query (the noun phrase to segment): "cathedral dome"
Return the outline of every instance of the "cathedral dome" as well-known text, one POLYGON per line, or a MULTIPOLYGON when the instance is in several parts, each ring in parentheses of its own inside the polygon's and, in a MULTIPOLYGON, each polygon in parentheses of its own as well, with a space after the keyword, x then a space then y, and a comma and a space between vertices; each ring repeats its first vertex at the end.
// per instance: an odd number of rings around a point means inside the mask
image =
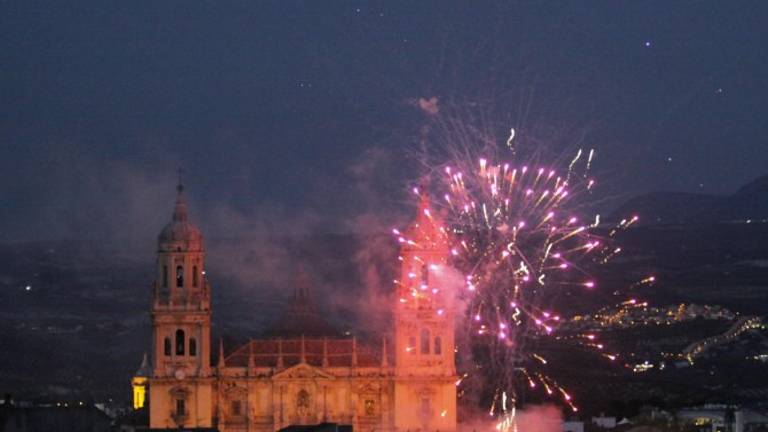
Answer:
POLYGON ((193 224, 189 221, 186 200, 183 191, 183 187, 180 183, 177 188, 178 193, 171 222, 166 225, 161 232, 158 238, 159 251, 203 251, 203 239, 200 230, 193 224))
POLYGON ((328 336, 335 337, 340 335, 339 331, 329 324, 317 310, 311 296, 311 282, 309 276, 303 268, 299 268, 296 287, 292 299, 279 318, 264 334, 268 337, 298 337, 302 336, 315 337, 328 336))

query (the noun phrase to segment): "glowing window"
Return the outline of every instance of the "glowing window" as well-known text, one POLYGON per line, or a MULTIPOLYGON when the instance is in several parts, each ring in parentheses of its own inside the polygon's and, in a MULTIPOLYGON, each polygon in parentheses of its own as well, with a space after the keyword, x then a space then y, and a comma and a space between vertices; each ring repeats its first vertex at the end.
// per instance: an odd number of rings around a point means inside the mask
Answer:
POLYGON ((374 400, 367 399, 369 400, 365 400, 365 414, 369 416, 371 416, 375 415, 375 404, 374 400))

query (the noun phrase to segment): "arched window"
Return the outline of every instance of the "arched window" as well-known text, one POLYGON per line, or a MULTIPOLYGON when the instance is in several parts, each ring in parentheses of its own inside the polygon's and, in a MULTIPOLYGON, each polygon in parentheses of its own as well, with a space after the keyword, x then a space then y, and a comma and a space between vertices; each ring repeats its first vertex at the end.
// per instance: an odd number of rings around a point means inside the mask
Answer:
POLYGON ((167 265, 165 265, 163 266, 162 285, 163 287, 167 287, 168 285, 168 269, 167 265))
POLYGON ((185 400, 183 399, 177 399, 176 402, 176 416, 183 417, 186 413, 185 404, 185 400))
POLYGON ((183 267, 179 265, 179 266, 176 267, 176 286, 179 287, 183 287, 184 285, 184 280, 183 267))
POLYGON ((184 355, 185 349, 185 334, 183 330, 179 329, 176 332, 176 355, 184 355))
POLYGON ((409 345, 408 347, 409 351, 411 354, 415 354, 416 352, 416 337, 414 336, 410 336, 409 339, 409 345))
POLYGON ((192 276, 193 280, 193 287, 197 287, 198 285, 198 270, 196 266, 193 266, 193 272, 192 276))
POLYGON ((441 337, 437 335, 434 339, 434 346, 433 350, 435 355, 440 355, 442 350, 441 343, 441 337))
POLYGON ((430 333, 428 329, 422 329, 421 331, 420 340, 421 338, 420 345, 420 353, 423 354, 429 354, 430 348, 430 333))
POLYGON ((196 356, 197 354, 196 338, 189 338, 189 355, 192 356, 196 356))
POLYGON ((167 356, 171 356, 172 352, 171 339, 167 336, 164 340, 164 355, 167 356))

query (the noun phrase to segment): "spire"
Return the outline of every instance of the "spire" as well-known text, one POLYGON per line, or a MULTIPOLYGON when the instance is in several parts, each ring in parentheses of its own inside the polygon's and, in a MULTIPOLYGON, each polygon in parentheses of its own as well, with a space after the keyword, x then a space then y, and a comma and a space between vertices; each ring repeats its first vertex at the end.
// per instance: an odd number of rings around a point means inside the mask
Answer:
POLYGON ((178 179, 178 183, 176 187, 177 193, 177 197, 173 214, 172 220, 175 222, 185 222, 188 220, 188 216, 186 200, 184 194, 184 187, 182 183, 181 173, 181 169, 179 169, 178 179))
POLYGON ((306 357, 305 342, 305 338, 303 334, 301 337, 300 357, 300 363, 306 363, 306 357))
POLYGON ((420 192, 418 208, 418 212, 416 216, 416 221, 423 229, 427 229, 434 223, 433 218, 434 215, 432 214, 429 194, 426 189, 422 189, 420 192))
POLYGON ((223 346, 223 338, 220 338, 219 350, 219 354, 217 367, 221 369, 225 367, 224 349, 223 346))
POLYGON ((418 209, 417 220, 424 216, 424 210, 429 210, 430 206, 430 196, 429 198, 430 181, 429 176, 424 176, 419 181, 418 187, 413 190, 419 195, 419 202, 418 209))
POLYGON ((386 336, 382 336, 382 348, 381 363, 381 367, 386 368, 384 367, 388 367, 388 363, 387 346, 386 336))
POLYGON ((151 372, 151 369, 149 365, 147 353, 145 352, 144 351, 142 362, 139 369, 137 371, 135 375, 139 377, 149 377, 151 372))
POLYGON ((177 195, 172 215, 172 220, 164 227, 159 236, 159 249, 166 252, 171 251, 182 251, 186 252, 203 250, 203 238, 198 228, 189 221, 188 208, 183 185, 179 176, 179 181, 176 187, 177 195))
POLYGON ((423 216, 425 214, 425 210, 429 211, 430 207, 430 200, 429 195, 426 189, 424 189, 420 191, 419 203, 419 216, 423 216))
MULTIPOLYGON (((439 214, 436 213, 431 209, 430 198, 425 185, 421 189, 416 190, 419 195, 419 200, 416 217, 408 229, 407 234, 416 244, 415 249, 444 249, 447 245, 446 234, 442 225, 442 220, 439 214)), ((410 248, 407 244, 405 248, 410 248)))

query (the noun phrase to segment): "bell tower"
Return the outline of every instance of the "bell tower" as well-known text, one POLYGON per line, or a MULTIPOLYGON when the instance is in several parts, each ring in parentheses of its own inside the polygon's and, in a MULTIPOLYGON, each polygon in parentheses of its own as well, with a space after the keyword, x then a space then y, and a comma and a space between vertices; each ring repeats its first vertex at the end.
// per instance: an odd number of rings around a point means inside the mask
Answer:
POLYGON ((394 319, 396 373, 395 398, 395 425, 397 430, 431 430, 456 431, 456 381, 454 339, 454 294, 450 285, 453 273, 448 264, 449 252, 448 234, 438 215, 433 213, 426 195, 422 194, 416 219, 400 239, 401 275, 397 283, 394 319))
POLYGON ((172 220, 167 224, 159 235, 151 314, 153 331, 152 363, 154 367, 150 384, 150 396, 153 401, 150 413, 150 424, 152 428, 210 426, 211 416, 210 395, 211 391, 210 340, 211 313, 210 302, 210 287, 205 276, 204 246, 202 234, 189 220, 187 205, 183 185, 179 182, 172 220))

